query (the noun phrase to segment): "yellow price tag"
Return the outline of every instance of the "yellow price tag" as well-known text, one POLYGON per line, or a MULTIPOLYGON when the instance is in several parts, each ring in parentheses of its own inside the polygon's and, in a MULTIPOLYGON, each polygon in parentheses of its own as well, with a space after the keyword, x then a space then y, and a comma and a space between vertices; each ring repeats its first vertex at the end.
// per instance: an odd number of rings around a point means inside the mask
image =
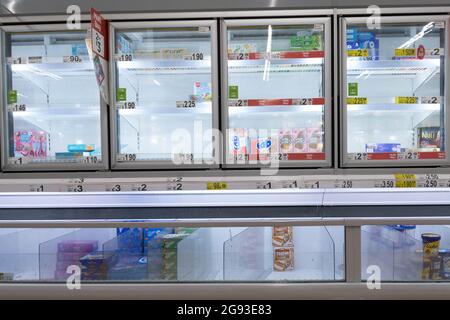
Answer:
POLYGON ((223 190, 228 189, 228 184, 225 182, 207 182, 207 190, 223 190))
POLYGON ((416 181, 416 175, 414 174, 395 174, 395 184, 396 188, 415 188, 417 184, 416 181))
POLYGON ((365 97, 351 97, 347 98, 347 104, 351 105, 364 104, 368 104, 368 99, 365 97))
POLYGON ((394 55, 397 57, 415 57, 416 55, 416 49, 414 48, 397 48, 396 50, 395 48, 394 55))
POLYGON ((369 55, 369 50, 367 49, 354 49, 350 50, 347 50, 347 56, 350 57, 368 57, 369 55))
POLYGON ((418 102, 418 97, 409 96, 411 97, 405 96, 397 96, 399 97, 395 97, 395 103, 398 104, 417 104, 418 102))

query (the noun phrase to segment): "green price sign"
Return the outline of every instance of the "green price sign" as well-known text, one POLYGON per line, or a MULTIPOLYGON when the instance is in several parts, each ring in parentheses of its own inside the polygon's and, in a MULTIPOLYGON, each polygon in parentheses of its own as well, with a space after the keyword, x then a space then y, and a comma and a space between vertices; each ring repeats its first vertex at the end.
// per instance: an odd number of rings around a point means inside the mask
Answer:
POLYGON ((116 101, 126 101, 127 97, 126 92, 126 88, 117 88, 116 97, 116 101))
POLYGON ((358 96, 358 83, 348 83, 348 95, 351 96, 358 96))
POLYGON ((9 90, 8 93, 8 98, 7 96, 8 104, 12 104, 17 103, 17 91, 15 90, 9 90))
POLYGON ((229 99, 238 99, 239 96, 238 91, 238 86, 229 86, 229 99))

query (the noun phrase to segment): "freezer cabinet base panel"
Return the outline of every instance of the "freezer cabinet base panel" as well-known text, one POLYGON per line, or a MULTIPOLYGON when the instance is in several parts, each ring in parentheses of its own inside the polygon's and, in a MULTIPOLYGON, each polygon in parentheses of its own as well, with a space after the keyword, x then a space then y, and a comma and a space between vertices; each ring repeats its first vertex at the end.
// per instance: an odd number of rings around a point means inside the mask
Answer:
POLYGON ((392 283, 382 283, 380 290, 374 289, 370 290, 365 283, 358 283, 354 284, 346 283, 273 283, 235 284, 231 283, 219 284, 158 284, 83 284, 81 290, 68 290, 65 284, 0 284, 0 299, 166 299, 170 300, 185 299, 230 299, 234 300, 239 299, 265 300, 276 299, 282 300, 293 299, 450 299, 450 283, 410 283, 406 284, 392 283))

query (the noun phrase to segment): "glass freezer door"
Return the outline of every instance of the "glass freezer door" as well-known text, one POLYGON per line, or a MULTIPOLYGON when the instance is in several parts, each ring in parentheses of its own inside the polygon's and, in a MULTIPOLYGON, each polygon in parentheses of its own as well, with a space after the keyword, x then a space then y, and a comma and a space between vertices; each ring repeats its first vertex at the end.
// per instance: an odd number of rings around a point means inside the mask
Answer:
POLYGON ((116 62, 113 72, 114 93, 111 100, 114 101, 113 128, 115 163, 115 168, 187 168, 219 166, 213 146, 213 129, 217 128, 217 107, 216 80, 217 74, 216 21, 173 21, 164 22, 113 23, 111 31, 112 39, 115 48, 112 59, 116 62))
POLYGON ((344 48, 342 58, 343 77, 342 81, 343 131, 344 147, 343 162, 344 166, 399 166, 412 165, 416 166, 441 165, 448 163, 447 115, 448 99, 446 77, 448 70, 448 17, 383 17, 380 29, 369 29, 366 23, 366 18, 343 18, 342 48, 344 48))
POLYGON ((224 20, 222 37, 225 42, 224 47, 223 83, 222 94, 224 98, 222 103, 224 123, 223 127, 227 129, 225 148, 227 166, 256 166, 273 165, 275 160, 280 166, 299 167, 324 167, 330 165, 330 115, 331 109, 330 74, 330 36, 328 18, 303 19, 243 20, 224 20))
POLYGON ((86 31, 48 31, 57 28, 64 30, 65 26, 30 26, 4 27, 3 42, 5 72, 3 89, 4 115, 4 147, 3 162, 5 170, 21 171, 26 170, 90 170, 107 168, 106 144, 102 142, 102 129, 106 134, 106 106, 101 99, 96 80, 94 64, 90 57, 86 31), (30 29, 34 32, 21 31, 30 29))

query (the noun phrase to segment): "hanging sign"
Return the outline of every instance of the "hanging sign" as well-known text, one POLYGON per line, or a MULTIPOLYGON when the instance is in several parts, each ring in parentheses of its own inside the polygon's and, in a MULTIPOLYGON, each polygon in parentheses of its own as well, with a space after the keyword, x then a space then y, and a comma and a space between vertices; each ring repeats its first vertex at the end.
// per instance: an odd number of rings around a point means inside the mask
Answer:
POLYGON ((105 102, 109 105, 108 65, 109 56, 108 39, 108 21, 103 18, 94 8, 91 8, 91 26, 87 41, 88 45, 92 52, 91 58, 92 58, 94 65, 97 82, 100 90, 101 95, 105 102))

